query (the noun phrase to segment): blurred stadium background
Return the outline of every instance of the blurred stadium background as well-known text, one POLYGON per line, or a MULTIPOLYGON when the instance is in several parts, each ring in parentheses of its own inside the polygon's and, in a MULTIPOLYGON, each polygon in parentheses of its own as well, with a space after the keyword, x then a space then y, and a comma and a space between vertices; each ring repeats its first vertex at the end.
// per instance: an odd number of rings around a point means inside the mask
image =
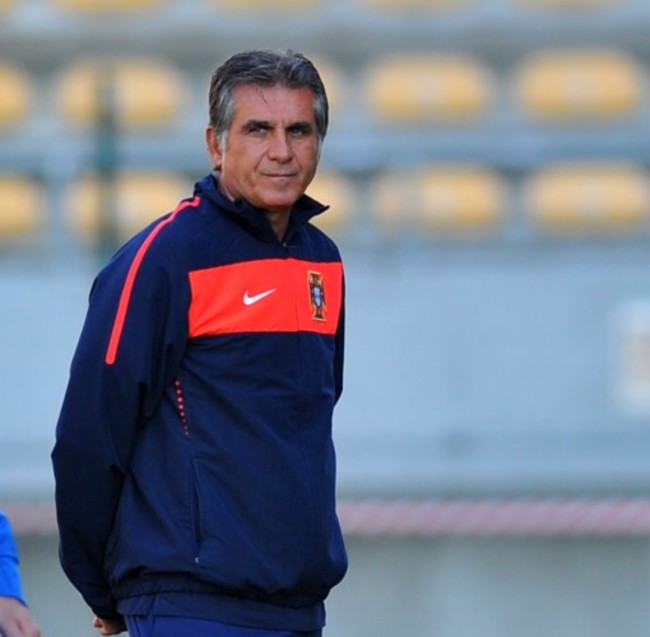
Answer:
POLYGON ((349 283, 347 382, 334 427, 339 451, 340 511, 350 549, 351 573, 330 598, 327 637, 641 637, 650 623, 650 2, 645 0, 63 0, 0 0, 0 405, 0 503, 10 514, 19 537, 26 588, 35 614, 48 637, 93 635, 89 613, 58 570, 49 457, 57 414, 92 278, 116 242, 173 205, 209 167, 203 143, 208 75, 227 55, 246 48, 295 48, 312 56, 322 71, 332 101, 332 125, 317 180, 309 192, 333 207, 321 221, 341 245, 349 283))

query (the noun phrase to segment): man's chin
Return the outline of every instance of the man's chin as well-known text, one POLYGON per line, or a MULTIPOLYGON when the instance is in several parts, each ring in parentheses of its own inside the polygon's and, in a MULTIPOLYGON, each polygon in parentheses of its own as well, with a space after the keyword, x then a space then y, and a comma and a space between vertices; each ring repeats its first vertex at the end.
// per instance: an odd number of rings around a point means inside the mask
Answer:
POLYGON ((267 212, 272 213, 288 213, 303 193, 292 193, 291 196, 285 194, 280 197, 269 197, 260 202, 258 206, 267 212))

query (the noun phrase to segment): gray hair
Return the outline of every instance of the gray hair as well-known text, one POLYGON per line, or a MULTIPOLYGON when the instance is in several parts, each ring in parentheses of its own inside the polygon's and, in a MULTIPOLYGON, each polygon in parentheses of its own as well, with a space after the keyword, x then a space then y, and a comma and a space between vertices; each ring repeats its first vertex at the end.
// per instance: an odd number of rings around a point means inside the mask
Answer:
POLYGON ((320 143, 325 137, 328 125, 329 107, 325 89, 319 74, 312 62, 303 54, 289 50, 285 52, 278 52, 266 50, 252 50, 233 55, 213 72, 210 83, 209 96, 209 122, 221 144, 226 145, 228 132, 235 114, 234 88, 239 85, 254 85, 266 87, 281 85, 291 89, 308 88, 314 93, 314 111, 316 127, 320 143))

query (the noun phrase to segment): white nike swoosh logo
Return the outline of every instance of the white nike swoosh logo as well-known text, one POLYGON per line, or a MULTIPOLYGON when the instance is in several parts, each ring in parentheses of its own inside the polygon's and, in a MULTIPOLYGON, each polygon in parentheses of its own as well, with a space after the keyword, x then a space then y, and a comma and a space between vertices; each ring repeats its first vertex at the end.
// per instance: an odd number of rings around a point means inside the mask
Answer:
POLYGON ((249 297, 248 291, 245 292, 243 298, 243 303, 248 306, 256 303, 266 297, 270 295, 276 291, 276 289, 271 289, 249 297))

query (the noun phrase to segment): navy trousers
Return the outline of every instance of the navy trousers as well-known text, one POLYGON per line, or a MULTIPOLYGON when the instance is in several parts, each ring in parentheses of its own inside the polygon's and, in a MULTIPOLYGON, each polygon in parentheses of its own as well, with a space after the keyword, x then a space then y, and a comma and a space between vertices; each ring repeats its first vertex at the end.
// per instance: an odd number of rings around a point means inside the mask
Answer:
POLYGON ((302 632, 275 630, 266 630, 237 626, 214 621, 181 617, 174 617, 150 615, 144 616, 125 616, 129 637, 322 637, 322 630, 302 632))

